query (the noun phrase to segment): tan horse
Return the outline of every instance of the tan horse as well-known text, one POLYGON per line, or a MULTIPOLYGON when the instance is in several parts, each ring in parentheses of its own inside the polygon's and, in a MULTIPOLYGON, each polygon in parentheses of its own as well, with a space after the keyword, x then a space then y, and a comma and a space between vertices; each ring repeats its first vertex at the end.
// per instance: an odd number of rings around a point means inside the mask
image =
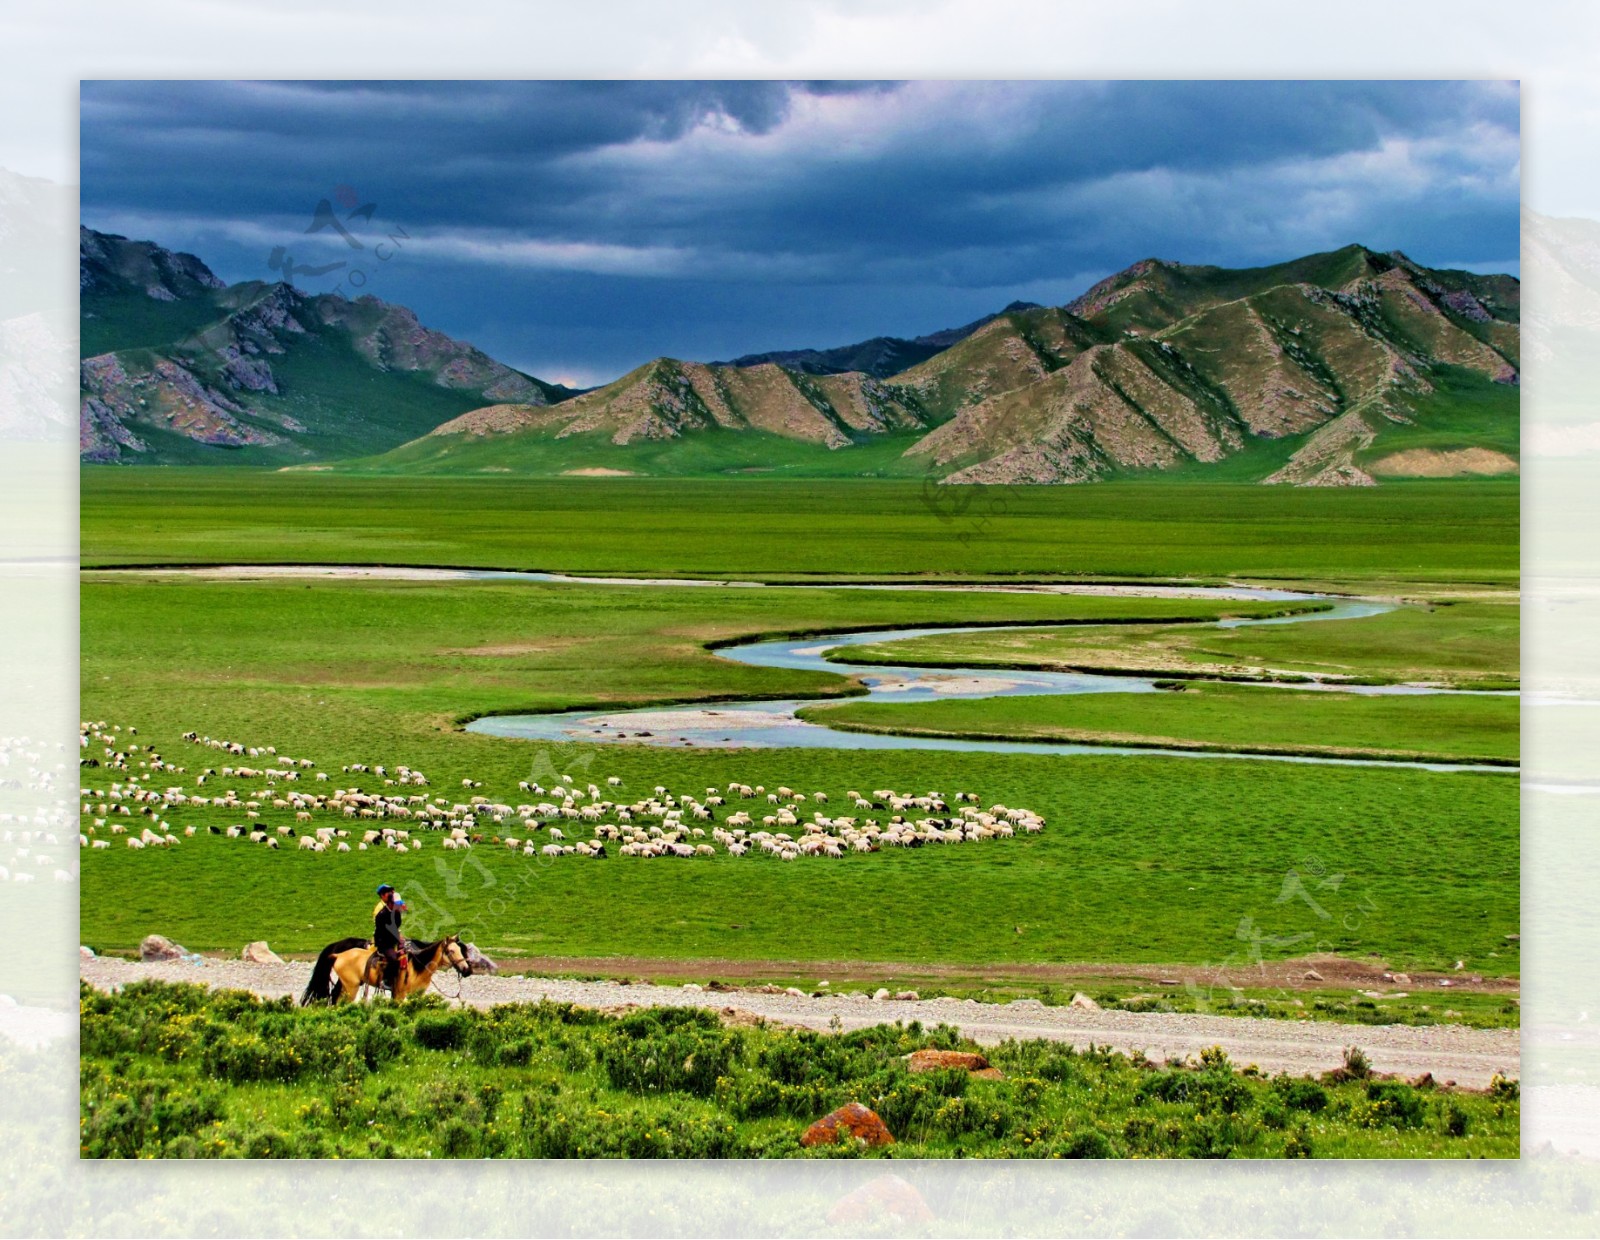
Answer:
MULTIPOLYGON (((384 960, 365 939, 347 939, 328 945, 319 956, 301 1000, 302 1005, 321 1002, 355 1001, 365 987, 374 990, 381 988, 384 960)), ((470 975, 473 970, 462 949, 457 935, 450 935, 436 942, 409 944, 401 954, 401 968, 393 989, 393 998, 398 1001, 427 989, 438 969, 449 964, 462 978, 470 975)))

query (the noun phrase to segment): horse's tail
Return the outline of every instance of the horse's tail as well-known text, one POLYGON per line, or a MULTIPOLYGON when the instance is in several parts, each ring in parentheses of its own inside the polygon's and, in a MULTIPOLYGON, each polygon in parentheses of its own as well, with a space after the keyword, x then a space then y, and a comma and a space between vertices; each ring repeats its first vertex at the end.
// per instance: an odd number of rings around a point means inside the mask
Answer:
POLYGON ((307 1005, 318 1002, 332 1002, 339 984, 332 975, 334 961, 336 957, 346 951, 366 945, 366 939, 349 938, 327 945, 319 955, 308 983, 301 997, 301 1005, 307 1005))

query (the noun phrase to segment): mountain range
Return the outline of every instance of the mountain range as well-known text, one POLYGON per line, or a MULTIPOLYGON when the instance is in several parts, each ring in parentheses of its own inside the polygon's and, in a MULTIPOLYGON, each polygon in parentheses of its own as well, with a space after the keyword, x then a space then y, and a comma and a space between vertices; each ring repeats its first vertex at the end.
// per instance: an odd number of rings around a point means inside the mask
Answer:
POLYGON ((1071 483, 1148 474, 1305 485, 1367 485, 1386 477, 1512 473, 1517 469, 1520 287, 1515 277, 1424 268, 1405 256, 1352 246, 1267 267, 1237 270, 1145 259, 1102 281, 1063 307, 1015 303, 965 326, 909 340, 885 336, 847 346, 748 355, 723 364, 657 357, 606 386, 579 393, 516 371, 422 324, 408 308, 253 281, 227 287, 196 257, 84 228, 81 238, 82 335, 80 444, 84 460, 324 465, 380 472, 924 477, 947 483, 1071 483))
POLYGON ((855 344, 823 349, 805 349, 748 354, 721 365, 744 368, 771 362, 787 369, 818 375, 858 372, 877 378, 885 378, 916 365, 964 339, 1003 314, 1040 308, 1036 303, 1015 301, 997 313, 984 316, 961 327, 946 329, 910 339, 880 336, 855 344))
POLYGON ((366 296, 351 300, 333 294, 308 294, 287 283, 245 282, 227 286, 196 256, 86 228, 80 231, 80 454, 87 461, 294 463, 371 454, 399 445, 472 408, 504 399, 531 406, 569 397, 572 391, 519 373, 466 344, 423 326, 411 310, 366 296))

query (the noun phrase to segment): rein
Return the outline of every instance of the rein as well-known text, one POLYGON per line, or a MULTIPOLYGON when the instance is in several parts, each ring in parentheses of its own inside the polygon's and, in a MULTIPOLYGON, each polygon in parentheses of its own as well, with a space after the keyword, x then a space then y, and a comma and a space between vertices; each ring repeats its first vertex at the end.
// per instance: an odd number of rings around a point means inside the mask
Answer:
POLYGON ((455 995, 451 995, 444 991, 440 984, 440 974, 443 970, 436 970, 430 981, 430 986, 448 1000, 459 1002, 461 998, 464 979, 457 974, 457 987, 455 995))
MULTIPOLYGON (((456 972, 457 982, 456 992, 452 995, 445 991, 440 984, 440 976, 447 965, 455 973, 455 966, 445 959, 434 964, 434 969, 429 981, 429 986, 442 996, 451 1001, 460 1002, 463 991, 464 976, 456 972)), ((443 956, 443 946, 441 942, 439 955, 443 956)))

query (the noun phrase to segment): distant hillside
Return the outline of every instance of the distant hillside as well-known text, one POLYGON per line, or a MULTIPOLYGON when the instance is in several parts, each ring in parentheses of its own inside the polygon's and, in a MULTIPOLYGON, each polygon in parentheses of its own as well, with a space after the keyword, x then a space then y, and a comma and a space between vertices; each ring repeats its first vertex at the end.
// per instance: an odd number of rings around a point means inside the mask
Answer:
POLYGON ((554 409, 502 405, 468 414, 365 466, 379 469, 680 474, 765 471, 793 475, 920 476, 948 483, 1072 483, 1145 474, 1305 485, 1370 485, 1382 478, 1515 473, 1517 468, 1520 288, 1515 278, 1426 269, 1403 256, 1351 246, 1269 267, 1235 270, 1145 260, 1099 283, 1063 308, 1016 305, 956 335, 951 344, 884 380, 863 372, 812 376, 791 365, 709 366, 658 359, 614 383, 554 409))
POLYGON ((947 329, 910 339, 880 336, 855 344, 823 349, 806 349, 749 354, 719 365, 742 367, 776 364, 791 370, 820 375, 859 372, 875 378, 884 378, 910 368, 961 341, 1003 314, 1038 308, 1035 303, 1016 301, 997 314, 987 315, 963 326, 947 329))
POLYGON ((485 402, 509 399, 534 405, 564 398, 571 392, 512 370, 470 346, 423 326, 411 310, 367 296, 352 301, 332 294, 310 295, 285 283, 248 282, 227 287, 195 256, 85 228, 80 233, 81 348, 80 381, 80 454, 85 461, 100 462, 284 464, 330 460, 385 451, 485 402))
POLYGON ((1266 267, 1235 270, 1144 259, 1057 308, 1018 303, 972 324, 912 340, 883 337, 842 348, 750 355, 727 364, 656 358, 607 386, 578 394, 509 369, 469 345, 423 327, 412 311, 367 297, 353 301, 255 281, 225 287, 198 257, 85 229, 82 235, 81 449, 85 461, 233 462, 397 472, 918 477, 942 483, 1051 484, 1146 476, 1325 486, 1370 485, 1387 478, 1515 474, 1519 455, 1520 285, 1514 277, 1428 269, 1404 256, 1355 245, 1266 267))
POLYGON ((867 463, 854 452, 838 452, 874 442, 893 444, 895 458, 926 425, 916 404, 902 391, 864 374, 814 375, 770 364, 748 367, 709 365, 661 357, 612 383, 551 407, 509 403, 473 410, 377 461, 385 467, 478 469, 484 471, 689 473, 774 470, 835 473, 839 466, 816 468, 826 457, 842 455, 845 469, 867 463))
POLYGON ((1519 284, 1512 277, 1426 270, 1404 257, 1354 246, 1263 269, 1229 270, 1145 260, 1100 283, 1062 309, 1003 316, 968 340, 894 379, 918 393, 940 425, 909 450, 947 482, 1077 482, 1144 471, 1188 471, 1207 465, 1212 476, 1313 485, 1366 485, 1386 475, 1513 472, 1516 468, 1519 284))

